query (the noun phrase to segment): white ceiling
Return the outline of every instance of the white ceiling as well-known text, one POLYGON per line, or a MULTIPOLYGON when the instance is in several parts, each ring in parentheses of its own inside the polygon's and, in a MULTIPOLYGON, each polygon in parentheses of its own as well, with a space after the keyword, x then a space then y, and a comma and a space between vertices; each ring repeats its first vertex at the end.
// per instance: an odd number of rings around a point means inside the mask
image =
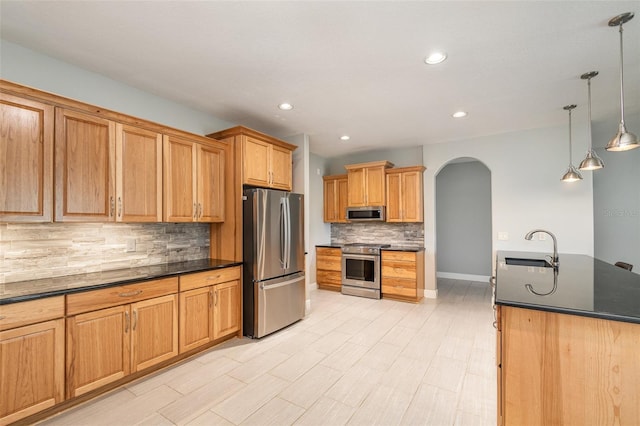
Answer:
MULTIPOLYGON (((587 87, 580 74, 596 69, 601 74, 592 81, 593 121, 610 120, 613 136, 619 119, 619 32, 606 24, 611 17, 630 11, 640 14, 640 1, 480 1, 414 2, 393 1, 255 2, 233 1, 0 1, 1 38, 222 118, 281 137, 301 133, 309 134, 312 152, 329 157, 357 151, 444 142, 523 129, 560 125, 568 121, 562 106, 573 102, 580 106, 573 115, 586 114, 587 87), (449 59, 439 66, 426 66, 422 59, 433 49, 446 49, 449 59), (286 100, 296 107, 291 111, 280 111, 275 107, 286 100), (469 113, 468 117, 455 120, 450 115, 461 108, 469 113), (338 140, 343 133, 352 136, 348 143, 338 140)), ((627 115, 640 111, 640 15, 624 25, 625 103, 627 115)))

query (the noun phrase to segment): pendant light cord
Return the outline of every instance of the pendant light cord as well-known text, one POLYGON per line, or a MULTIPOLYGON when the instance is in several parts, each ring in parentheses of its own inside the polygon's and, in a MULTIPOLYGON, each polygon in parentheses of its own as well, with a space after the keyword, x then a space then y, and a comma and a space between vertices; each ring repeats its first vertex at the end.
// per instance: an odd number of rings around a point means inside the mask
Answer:
POLYGON ((620 93, 621 115, 621 123, 620 121, 621 126, 624 126, 624 96, 623 73, 623 25, 621 22, 619 27, 620 41, 620 93))
POLYGON ((589 77, 587 81, 588 81, 588 120, 589 124, 588 129, 589 151, 592 151, 593 144, 592 143, 592 131, 591 124, 592 126, 591 107, 591 77, 589 77))
POLYGON ((571 127, 572 119, 572 109, 569 109, 569 148, 570 160, 569 164, 570 168, 572 165, 572 130, 571 132, 572 125, 571 127))

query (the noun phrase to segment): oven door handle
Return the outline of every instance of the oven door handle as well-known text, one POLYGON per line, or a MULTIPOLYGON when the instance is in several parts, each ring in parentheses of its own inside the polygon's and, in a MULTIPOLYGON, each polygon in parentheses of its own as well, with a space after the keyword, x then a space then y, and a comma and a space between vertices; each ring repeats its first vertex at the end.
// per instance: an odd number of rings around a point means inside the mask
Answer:
POLYGON ((343 253, 341 257, 349 259, 366 260, 370 260, 374 261, 377 258, 379 258, 379 255, 369 254, 361 254, 343 253))

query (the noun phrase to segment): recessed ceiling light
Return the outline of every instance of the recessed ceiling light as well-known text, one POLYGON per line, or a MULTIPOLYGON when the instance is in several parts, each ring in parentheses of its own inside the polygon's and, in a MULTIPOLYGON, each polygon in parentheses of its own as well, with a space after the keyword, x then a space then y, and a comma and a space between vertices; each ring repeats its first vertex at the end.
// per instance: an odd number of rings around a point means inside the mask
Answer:
POLYGON ((350 136, 346 135, 344 135, 339 138, 343 141, 347 141, 350 140, 350 136))
POLYGON ((457 118, 462 118, 467 116, 467 112, 463 111, 458 111, 454 113, 453 112, 452 117, 457 118))
POLYGON ((425 63, 431 65, 433 65, 438 64, 442 62, 447 58, 447 54, 444 52, 433 52, 426 58, 425 59, 425 63))
POLYGON ((291 110, 293 109, 293 105, 289 103, 282 103, 278 105, 278 107, 279 109, 287 111, 287 110, 291 110))

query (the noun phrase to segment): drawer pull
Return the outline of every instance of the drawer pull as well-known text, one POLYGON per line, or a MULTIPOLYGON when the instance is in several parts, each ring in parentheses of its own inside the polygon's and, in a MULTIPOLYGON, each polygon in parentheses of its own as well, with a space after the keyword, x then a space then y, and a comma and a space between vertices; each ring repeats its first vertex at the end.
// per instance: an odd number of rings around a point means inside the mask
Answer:
POLYGON ((0 316, 0 320, 4 320, 6 317, 7 316, 0 316))
POLYGON ((142 293, 144 291, 142 290, 134 290, 134 291, 119 293, 119 297, 131 297, 136 296, 142 293))
POLYGON ((220 278, 222 276, 219 274, 214 276, 209 276, 205 279, 210 280, 216 280, 220 278))

